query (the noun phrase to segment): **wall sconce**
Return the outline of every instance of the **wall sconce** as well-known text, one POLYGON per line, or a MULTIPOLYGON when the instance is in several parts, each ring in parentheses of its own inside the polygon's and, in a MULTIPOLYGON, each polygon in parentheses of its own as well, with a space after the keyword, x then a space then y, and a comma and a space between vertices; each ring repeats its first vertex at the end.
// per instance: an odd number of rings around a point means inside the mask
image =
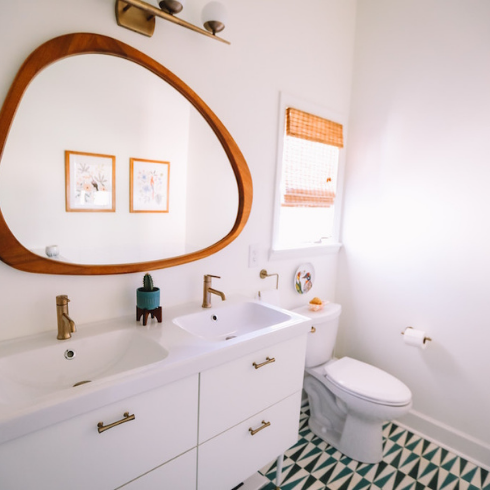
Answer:
POLYGON ((178 18, 174 15, 182 11, 185 0, 159 0, 160 9, 142 0, 116 0, 116 19, 118 25, 150 37, 152 36, 155 28, 155 18, 158 17, 167 20, 171 22, 227 44, 231 43, 217 36, 216 33, 220 32, 224 29, 226 21, 226 12, 224 6, 218 2, 212 1, 203 8, 202 15, 202 19, 205 29, 200 28, 188 22, 178 18))

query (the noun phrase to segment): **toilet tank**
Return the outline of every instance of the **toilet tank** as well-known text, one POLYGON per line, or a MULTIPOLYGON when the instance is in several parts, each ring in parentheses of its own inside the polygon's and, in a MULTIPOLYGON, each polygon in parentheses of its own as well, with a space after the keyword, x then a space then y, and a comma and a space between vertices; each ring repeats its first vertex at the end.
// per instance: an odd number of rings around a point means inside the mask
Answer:
POLYGON ((313 329, 308 335, 306 357, 306 367, 314 367, 325 363, 331 359, 336 341, 341 310, 341 305, 334 303, 328 303, 324 308, 318 311, 314 311, 310 310, 308 305, 293 310, 293 311, 310 318, 313 329))

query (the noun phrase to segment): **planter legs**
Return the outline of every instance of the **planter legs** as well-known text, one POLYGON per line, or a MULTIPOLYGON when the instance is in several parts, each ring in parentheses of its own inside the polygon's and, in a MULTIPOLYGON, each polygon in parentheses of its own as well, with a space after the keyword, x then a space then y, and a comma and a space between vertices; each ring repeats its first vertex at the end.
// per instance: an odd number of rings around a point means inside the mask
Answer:
POLYGON ((151 315, 151 318, 156 318, 160 324, 162 321, 162 307, 160 306, 152 310, 150 310, 142 309, 138 307, 136 307, 136 320, 139 321, 143 315, 143 325, 146 326, 147 324, 148 316, 151 315))

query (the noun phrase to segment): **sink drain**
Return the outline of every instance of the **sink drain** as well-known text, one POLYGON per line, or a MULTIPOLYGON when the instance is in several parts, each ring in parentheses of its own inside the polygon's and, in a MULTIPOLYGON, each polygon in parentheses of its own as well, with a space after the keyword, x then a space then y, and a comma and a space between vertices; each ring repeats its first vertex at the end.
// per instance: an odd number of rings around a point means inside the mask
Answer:
POLYGON ((89 383, 92 381, 90 380, 83 380, 85 381, 81 381, 74 384, 73 387, 76 387, 84 384, 89 383))

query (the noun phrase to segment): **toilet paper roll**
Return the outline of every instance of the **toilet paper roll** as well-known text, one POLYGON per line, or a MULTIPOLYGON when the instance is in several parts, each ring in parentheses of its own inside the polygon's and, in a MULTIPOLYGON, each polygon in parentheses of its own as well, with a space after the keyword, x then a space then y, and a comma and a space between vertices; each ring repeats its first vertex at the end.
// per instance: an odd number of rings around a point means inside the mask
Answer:
POLYGON ((422 349, 426 349, 430 340, 427 336, 426 332, 421 330, 415 329, 409 326, 404 332, 404 343, 407 345, 420 348, 422 349))
POLYGON ((276 289, 272 290, 259 291, 258 296, 259 300, 264 302, 276 306, 280 306, 280 300, 279 291, 276 289))

